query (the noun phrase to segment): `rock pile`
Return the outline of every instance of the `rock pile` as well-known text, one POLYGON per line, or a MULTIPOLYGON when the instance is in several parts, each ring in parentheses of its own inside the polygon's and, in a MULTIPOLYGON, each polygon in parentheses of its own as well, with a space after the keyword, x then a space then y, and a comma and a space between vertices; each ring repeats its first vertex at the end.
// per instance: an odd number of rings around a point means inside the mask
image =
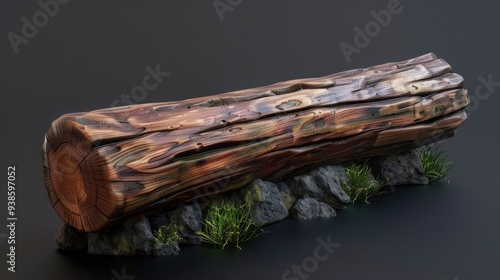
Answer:
MULTIPOLYGON (((201 245, 201 237, 195 233, 202 230, 203 217, 207 209, 214 201, 222 199, 230 199, 250 205, 251 216, 254 221, 263 225, 274 223, 290 217, 301 220, 310 219, 330 218, 336 216, 336 209, 341 209, 346 207, 350 199, 341 186, 341 181, 348 181, 344 166, 340 165, 329 165, 316 168, 307 173, 303 174, 278 182, 271 182, 258 179, 242 189, 220 195, 201 205, 196 201, 180 205, 176 208, 150 217, 140 217, 126 222, 114 228, 95 233, 86 233, 80 232, 66 224, 62 225, 55 239, 57 246, 63 250, 84 250, 91 254, 116 255, 153 255, 157 256, 178 254, 180 250, 179 245, 201 245), (168 225, 173 223, 178 230, 183 240, 178 243, 164 244, 156 242, 153 233, 163 225, 168 225)), ((427 184, 428 181, 424 174, 420 158, 416 151, 411 151, 398 154, 378 157, 370 160, 371 167, 374 175, 387 186, 418 184, 427 184)))

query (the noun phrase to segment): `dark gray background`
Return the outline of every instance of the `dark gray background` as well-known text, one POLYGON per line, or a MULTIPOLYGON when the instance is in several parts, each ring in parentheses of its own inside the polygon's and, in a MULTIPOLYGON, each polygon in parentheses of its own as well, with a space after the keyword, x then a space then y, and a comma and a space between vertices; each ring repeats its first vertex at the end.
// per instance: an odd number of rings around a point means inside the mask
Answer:
MULTIPOLYGON (((141 102, 170 101, 263 85, 287 79, 320 76, 348 69, 401 60, 432 52, 445 59, 464 79, 472 97, 481 77, 499 81, 500 18, 498 1, 400 1, 403 9, 359 54, 353 54, 351 63, 347 63, 339 47, 342 41, 353 44, 354 27, 364 27, 372 18, 369 11, 385 9, 389 1, 254 1, 245 0, 220 20, 211 1, 73 1, 61 6, 59 12, 15 53, 7 37, 9 31, 21 35, 22 17, 31 18, 40 8, 36 1, 3 0, 0 5, 0 71, 2 128, 2 169, 16 165, 18 190, 17 265, 16 277, 6 271, 7 242, 0 238, 1 274, 11 279, 113 279, 113 269, 121 273, 122 268, 136 279, 280 279, 283 272, 312 254, 317 244, 316 237, 330 237, 341 245, 308 279, 500 279, 500 190, 498 180, 498 155, 499 87, 493 88, 490 96, 481 95, 456 137, 443 143, 455 165, 449 180, 431 186, 398 188, 393 193, 374 199, 371 205, 354 205, 338 213, 335 219, 308 222, 288 221, 267 227, 269 233, 242 251, 221 251, 197 247, 183 249, 181 256, 158 258, 125 258, 64 254, 56 250, 53 238, 62 222, 50 205, 42 181, 41 150, 44 134, 53 120, 65 113, 83 111, 107 107, 122 94, 128 94, 146 75, 145 67, 160 64, 161 70, 171 72, 169 76, 141 102)), ((3 220, 6 216, 6 182, 0 196, 3 220)), ((0 225, 0 234, 7 232, 5 226, 0 225)))

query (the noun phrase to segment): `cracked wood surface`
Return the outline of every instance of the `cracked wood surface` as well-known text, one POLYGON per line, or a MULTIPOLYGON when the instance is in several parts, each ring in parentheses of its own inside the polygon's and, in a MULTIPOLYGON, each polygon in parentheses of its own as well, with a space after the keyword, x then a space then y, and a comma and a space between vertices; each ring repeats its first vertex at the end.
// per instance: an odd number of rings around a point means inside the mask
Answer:
POLYGON ((171 207, 196 198, 239 188, 258 178, 277 180, 287 177, 313 165, 340 163, 350 160, 403 151, 453 136, 457 128, 467 118, 464 109, 469 102, 467 91, 462 88, 463 78, 452 71, 448 64, 431 53, 410 60, 347 71, 319 78, 297 79, 262 87, 179 101, 133 105, 65 115, 53 122, 47 133, 43 147, 44 182, 52 205, 64 221, 81 231, 92 232, 104 229, 130 216, 155 210, 159 207, 171 207))

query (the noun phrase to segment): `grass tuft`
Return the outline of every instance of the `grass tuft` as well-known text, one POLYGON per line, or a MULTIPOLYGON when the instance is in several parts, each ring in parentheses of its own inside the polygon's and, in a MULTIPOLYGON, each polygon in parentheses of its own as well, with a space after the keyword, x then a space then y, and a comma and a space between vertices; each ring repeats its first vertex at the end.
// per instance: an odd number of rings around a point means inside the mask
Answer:
POLYGON ((228 246, 233 246, 241 250, 241 245, 249 242, 264 232, 261 228, 261 226, 253 222, 250 214, 250 210, 247 205, 232 201, 223 201, 210 207, 204 222, 204 231, 196 233, 202 237, 202 242, 222 249, 228 246))
POLYGON ((424 171, 425 176, 428 178, 429 182, 434 182, 446 177, 451 168, 452 163, 447 161, 447 154, 436 145, 429 145, 423 147, 419 149, 420 156, 424 171))
POLYGON ((354 203, 360 199, 362 199, 365 203, 369 203, 368 199, 372 196, 378 194, 383 185, 381 182, 373 178, 370 165, 366 162, 362 164, 353 164, 345 168, 348 180, 341 182, 342 187, 351 199, 351 203, 354 203))
POLYGON ((164 225, 160 227, 156 232, 155 230, 155 238, 156 242, 166 244, 177 243, 182 240, 182 238, 179 233, 175 225, 173 224, 169 224, 168 226, 164 225))

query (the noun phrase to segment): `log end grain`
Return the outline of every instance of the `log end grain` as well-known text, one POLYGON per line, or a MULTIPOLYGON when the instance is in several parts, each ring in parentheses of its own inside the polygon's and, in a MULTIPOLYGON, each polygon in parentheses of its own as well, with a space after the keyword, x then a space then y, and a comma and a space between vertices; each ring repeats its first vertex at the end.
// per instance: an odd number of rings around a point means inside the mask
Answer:
POLYGON ((110 218, 116 211, 116 197, 109 187, 109 183, 106 178, 105 165, 99 164, 99 158, 89 155, 93 147, 93 143, 85 133, 84 128, 73 120, 76 118, 66 114, 53 122, 45 137, 42 156, 44 173, 44 180, 51 204, 61 218, 69 223, 78 230, 89 232, 99 230, 109 223, 110 218))

